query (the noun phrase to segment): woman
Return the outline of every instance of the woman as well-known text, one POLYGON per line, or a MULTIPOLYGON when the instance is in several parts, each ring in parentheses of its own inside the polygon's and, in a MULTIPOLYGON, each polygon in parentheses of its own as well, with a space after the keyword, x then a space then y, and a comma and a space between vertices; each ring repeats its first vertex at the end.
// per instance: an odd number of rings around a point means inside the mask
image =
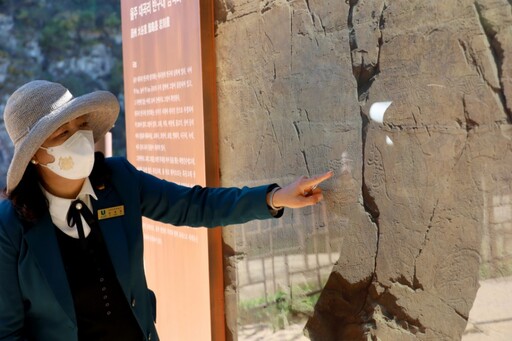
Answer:
POLYGON ((5 126, 15 148, 7 176, 6 199, 0 205, 0 340, 159 340, 155 328, 156 305, 154 295, 147 287, 143 264, 142 216, 174 225, 213 227, 281 216, 284 207, 297 208, 315 204, 323 198, 317 185, 331 176, 331 172, 310 179, 302 178, 283 188, 274 184, 251 188, 189 188, 162 180, 137 170, 123 158, 104 158, 102 154, 94 154, 94 142, 102 138, 115 122, 119 109, 118 101, 110 92, 98 91, 75 98, 62 85, 45 81, 33 81, 16 90, 8 100, 4 112, 5 126))

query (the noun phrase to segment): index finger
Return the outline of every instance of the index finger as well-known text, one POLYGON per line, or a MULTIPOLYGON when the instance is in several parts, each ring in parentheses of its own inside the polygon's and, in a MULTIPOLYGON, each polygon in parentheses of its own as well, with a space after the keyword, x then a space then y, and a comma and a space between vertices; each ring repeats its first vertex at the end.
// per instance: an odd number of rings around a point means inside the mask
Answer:
POLYGON ((316 187, 317 186, 324 181, 330 178, 331 178, 334 173, 333 171, 328 171, 328 172, 318 175, 315 176, 307 180, 307 184, 312 187, 316 187))

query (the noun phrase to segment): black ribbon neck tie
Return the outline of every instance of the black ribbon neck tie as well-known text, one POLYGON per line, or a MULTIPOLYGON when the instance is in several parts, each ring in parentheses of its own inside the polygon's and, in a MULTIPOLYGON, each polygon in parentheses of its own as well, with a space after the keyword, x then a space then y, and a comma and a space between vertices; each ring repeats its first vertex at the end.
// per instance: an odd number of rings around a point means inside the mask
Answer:
POLYGON ((91 229, 95 228, 97 223, 92 213, 86 204, 82 200, 78 199, 71 202, 66 218, 68 226, 72 228, 76 225, 77 230, 79 238, 84 249, 88 248, 87 247, 87 241, 85 235, 82 221, 81 217, 83 217, 91 229))

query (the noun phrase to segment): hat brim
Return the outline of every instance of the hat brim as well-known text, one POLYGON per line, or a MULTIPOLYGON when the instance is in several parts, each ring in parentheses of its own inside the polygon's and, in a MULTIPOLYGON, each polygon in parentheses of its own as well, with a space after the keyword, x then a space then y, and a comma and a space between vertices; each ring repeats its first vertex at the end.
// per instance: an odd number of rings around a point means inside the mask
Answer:
POLYGON ((47 139, 60 127, 64 124, 86 114, 89 114, 89 125, 93 133, 95 142, 99 141, 113 126, 119 114, 119 103, 116 97, 111 93, 107 91, 97 91, 78 97, 74 98, 64 105, 52 113, 45 116, 38 121, 21 141, 16 144, 13 157, 10 164, 7 175, 7 194, 14 190, 21 180, 26 169, 31 159, 43 143, 47 139))

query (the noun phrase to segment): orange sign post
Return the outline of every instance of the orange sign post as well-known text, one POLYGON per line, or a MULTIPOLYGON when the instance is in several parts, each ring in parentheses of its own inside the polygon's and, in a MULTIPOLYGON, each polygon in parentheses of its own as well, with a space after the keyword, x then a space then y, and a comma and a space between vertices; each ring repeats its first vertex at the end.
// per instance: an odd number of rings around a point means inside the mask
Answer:
MULTIPOLYGON (((127 145, 128 157, 139 169, 173 182, 191 186, 196 184, 214 186, 218 185, 218 176, 214 41, 213 34, 213 5, 212 1, 188 0, 123 0, 121 4, 127 145)), ((221 231, 171 226, 144 219, 145 263, 148 285, 157 293, 157 329, 162 340, 224 340, 221 231)))

